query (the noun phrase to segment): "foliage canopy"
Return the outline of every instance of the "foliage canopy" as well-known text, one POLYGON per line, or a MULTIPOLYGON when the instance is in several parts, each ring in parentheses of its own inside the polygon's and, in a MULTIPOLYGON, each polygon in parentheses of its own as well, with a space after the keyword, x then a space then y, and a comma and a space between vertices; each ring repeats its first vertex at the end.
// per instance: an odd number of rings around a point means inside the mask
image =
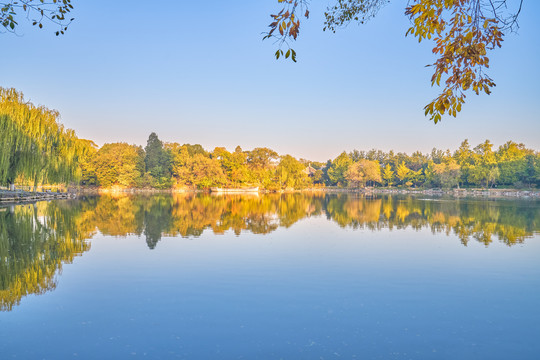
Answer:
POLYGON ((36 106, 24 100, 23 94, 13 89, 5 89, 0 87, 0 184, 13 184, 17 180, 33 184, 42 183, 68 183, 80 176, 78 164, 92 148, 92 142, 78 138, 73 130, 64 128, 58 121, 59 116, 58 112, 41 106, 36 106))
MULTIPOLYGON (((419 42, 426 39, 433 42, 433 52, 438 58, 431 66, 435 69, 430 84, 440 86, 442 79, 444 87, 440 94, 424 107, 425 113, 437 124, 445 114, 453 116, 460 112, 468 90, 478 94, 482 92, 489 94, 496 83, 484 72, 489 68, 488 51, 500 47, 505 32, 517 30, 518 25, 517 20, 524 0, 409 0, 404 12, 412 24, 405 34, 417 37, 419 42)), ((275 55, 278 60, 282 55, 296 62, 296 52, 290 47, 289 42, 297 39, 300 29, 300 19, 309 17, 308 0, 278 0, 282 8, 278 13, 271 15, 273 21, 269 25, 270 29, 262 39, 274 38, 280 46, 275 55), (288 48, 284 54, 283 46, 288 48)), ((324 30, 334 31, 353 22, 361 24, 374 17, 383 6, 390 2, 389 0, 337 0, 334 5, 329 6, 326 11, 324 30)))

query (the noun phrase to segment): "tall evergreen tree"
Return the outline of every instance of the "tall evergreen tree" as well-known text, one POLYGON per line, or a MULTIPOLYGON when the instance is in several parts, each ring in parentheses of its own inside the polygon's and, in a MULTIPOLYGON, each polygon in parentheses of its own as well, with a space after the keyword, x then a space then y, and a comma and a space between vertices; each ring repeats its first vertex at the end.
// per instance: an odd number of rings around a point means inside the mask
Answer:
POLYGON ((151 177, 155 180, 158 187, 166 186, 167 184, 171 182, 171 158, 169 152, 163 147, 163 143, 158 137, 156 133, 152 132, 149 137, 145 149, 145 163, 146 171, 150 173, 151 177))

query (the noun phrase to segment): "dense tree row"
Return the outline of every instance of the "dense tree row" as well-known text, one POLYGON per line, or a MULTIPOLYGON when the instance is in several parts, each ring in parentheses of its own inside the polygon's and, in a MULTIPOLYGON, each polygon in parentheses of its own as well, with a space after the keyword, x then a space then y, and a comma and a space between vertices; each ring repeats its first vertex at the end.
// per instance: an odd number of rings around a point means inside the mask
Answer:
POLYGON ((160 188, 183 187, 205 189, 215 186, 239 187, 254 186, 275 190, 285 188, 304 188, 313 184, 306 170, 306 165, 290 155, 280 156, 274 151, 266 148, 256 148, 250 151, 244 151, 238 146, 232 153, 220 146, 209 152, 199 145, 171 143, 164 143, 152 132, 145 148, 123 143, 106 144, 98 150, 94 149, 95 153, 91 161, 82 164, 82 183, 86 185, 133 187, 149 187, 160 188))
POLYGON ((215 186, 239 187, 256 186, 269 190, 298 189, 315 186, 334 186, 355 188, 369 186, 429 188, 479 187, 507 186, 528 187, 540 185, 540 154, 519 144, 510 141, 495 150, 488 140, 472 148, 466 139, 454 153, 435 149, 429 154, 415 152, 411 155, 377 150, 344 152, 333 160, 328 160, 326 164, 296 159, 289 155, 280 156, 273 150, 266 148, 256 148, 250 151, 244 151, 238 146, 233 153, 220 146, 210 152, 198 145, 171 143, 162 143, 156 134, 152 133, 144 150, 140 147, 123 143, 107 144, 96 151, 93 161, 82 166, 83 183, 108 187, 116 185, 126 187, 154 187, 158 188, 185 187, 204 189, 215 186))
POLYGON ((470 186, 487 188, 497 186, 505 186, 528 187, 540 185, 540 153, 527 148, 523 145, 510 141, 501 146, 497 150, 493 150, 493 144, 488 140, 472 148, 466 139, 454 153, 435 149, 429 154, 415 152, 410 156, 404 153, 384 152, 379 150, 344 152, 332 161, 328 161, 323 170, 323 182, 328 186, 354 187, 370 185, 383 186, 446 188, 470 186))
POLYGON ((232 153, 220 146, 209 152, 200 145, 163 143, 155 133, 150 134, 146 147, 119 143, 106 144, 99 148, 91 141, 77 138, 73 130, 66 129, 58 122, 59 114, 54 111, 25 102, 22 94, 12 89, 0 89, 0 185, 20 184, 33 185, 52 183, 69 183, 104 187, 145 188, 188 188, 207 189, 211 187, 244 187, 257 186, 266 190, 299 189, 315 186, 361 187, 370 186, 384 186, 437 188, 510 186, 527 187, 540 185, 540 153, 510 141, 495 150, 488 140, 472 148, 466 139, 455 152, 433 149, 429 155, 416 151, 412 155, 377 150, 344 152, 326 163, 311 162, 288 155, 281 156, 271 149, 261 147, 245 151, 238 146, 232 153))

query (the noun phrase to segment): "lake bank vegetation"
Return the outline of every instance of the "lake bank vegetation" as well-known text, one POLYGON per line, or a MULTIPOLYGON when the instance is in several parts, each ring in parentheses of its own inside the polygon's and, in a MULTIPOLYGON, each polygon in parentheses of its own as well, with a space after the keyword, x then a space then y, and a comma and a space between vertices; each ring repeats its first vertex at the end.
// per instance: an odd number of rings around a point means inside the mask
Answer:
POLYGON ((208 150, 197 144, 163 143, 154 132, 149 137, 145 147, 123 143, 109 143, 99 147, 91 140, 78 139, 73 130, 65 129, 59 122, 58 112, 24 101, 23 94, 12 89, 0 89, 0 186, 11 188, 15 186, 36 190, 48 185, 64 184, 64 188, 81 186, 108 189, 161 189, 206 190, 212 187, 242 188, 255 186, 267 191, 335 187, 343 189, 378 188, 416 189, 437 188, 441 189, 510 187, 515 188, 537 188, 540 184, 540 153, 510 140, 497 148, 488 140, 473 147, 466 139, 456 151, 434 149, 429 153, 415 152, 410 155, 400 152, 375 150, 343 152, 333 160, 321 162, 298 159, 290 155, 281 155, 265 146, 244 151, 239 145, 232 152, 223 147, 208 150))

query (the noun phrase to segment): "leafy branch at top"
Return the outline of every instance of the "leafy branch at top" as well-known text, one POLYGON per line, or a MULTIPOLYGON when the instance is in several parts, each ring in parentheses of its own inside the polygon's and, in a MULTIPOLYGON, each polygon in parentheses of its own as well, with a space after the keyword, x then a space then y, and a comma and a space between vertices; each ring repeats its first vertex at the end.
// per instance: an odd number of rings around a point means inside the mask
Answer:
POLYGON ((517 13, 505 17, 502 5, 506 5, 506 1, 480 0, 412 0, 404 13, 412 20, 412 25, 406 32, 418 38, 419 42, 426 39, 431 40, 435 43, 432 52, 439 57, 431 66, 435 68, 430 84, 440 86, 441 78, 445 78, 443 91, 424 108, 426 114, 437 124, 445 113, 454 116, 460 111, 466 97, 465 92, 471 90, 478 95, 481 91, 489 94, 496 83, 484 72, 489 66, 489 59, 486 52, 501 46, 504 30, 513 30, 517 28, 517 17, 521 8, 521 0, 517 13))
POLYGON ((270 30, 264 34, 263 40, 271 38, 280 45, 275 54, 277 60, 283 55, 285 59, 290 57, 292 61, 296 62, 296 52, 290 46, 288 40, 296 40, 299 34, 300 28, 300 19, 302 16, 309 19, 308 0, 277 0, 284 5, 279 13, 270 15, 274 21, 269 25, 270 30), (285 45, 288 47, 287 51, 285 52, 281 49, 285 45))
MULTIPOLYGON (((495 83, 485 72, 489 67, 488 51, 500 47, 503 40, 504 32, 517 30, 519 26, 517 20, 522 8, 523 0, 409 0, 404 14, 411 20, 411 26, 405 35, 413 34, 420 41, 427 39, 434 42, 433 52, 439 58, 432 64, 434 71, 431 81, 432 85, 440 86, 443 79, 444 90, 423 109, 435 123, 439 122, 444 114, 456 116, 466 99, 465 91, 472 91, 477 94, 483 93, 490 94, 495 83)), ((276 15, 271 15, 273 22, 269 25, 270 29, 263 39, 274 38, 278 44, 278 49, 275 54, 277 59, 285 53, 281 49, 285 43, 288 48, 284 58, 290 57, 296 62, 296 53, 289 47, 288 40, 297 40, 300 26, 300 17, 296 15, 299 7, 305 12, 305 17, 309 17, 308 2, 303 0, 278 0, 282 5, 281 11, 276 15)), ((335 32, 337 28, 344 27, 353 21, 362 24, 374 17, 383 6, 391 0, 336 0, 335 5, 328 7, 325 16, 324 30, 335 32)))
POLYGON ((390 0, 338 0, 334 6, 329 7, 325 13, 325 24, 323 31, 329 30, 335 33, 337 28, 346 26, 352 22, 358 22, 359 24, 363 24, 375 16, 382 7, 390 2, 390 0))
POLYGON ((0 24, 6 31, 15 33, 16 29, 19 24, 19 18, 24 14, 27 20, 31 21, 33 25, 43 29, 43 22, 50 22, 58 26, 59 29, 54 33, 57 35, 64 34, 70 24, 75 19, 66 17, 70 13, 73 8, 70 0, 20 0, 0 1, 0 24))

